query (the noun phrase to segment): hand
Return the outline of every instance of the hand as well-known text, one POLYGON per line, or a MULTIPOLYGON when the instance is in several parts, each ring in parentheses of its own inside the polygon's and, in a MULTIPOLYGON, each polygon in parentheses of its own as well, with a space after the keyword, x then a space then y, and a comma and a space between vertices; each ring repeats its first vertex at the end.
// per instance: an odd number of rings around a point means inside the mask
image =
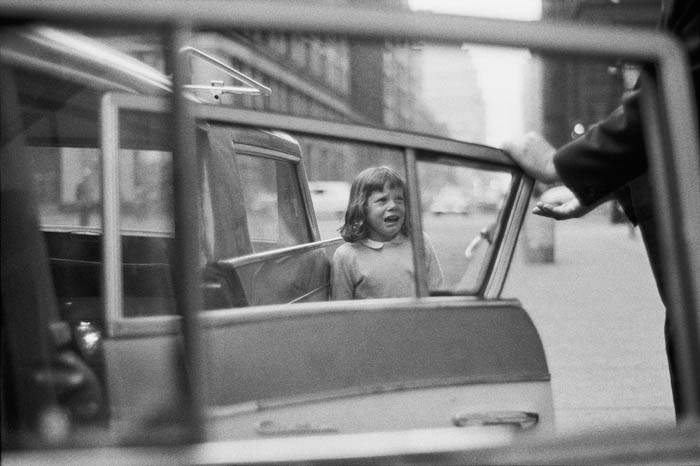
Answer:
POLYGON ((554 166, 553 159, 555 152, 555 148, 539 134, 534 132, 530 132, 516 139, 507 142, 503 145, 503 149, 507 151, 524 172, 536 180, 547 184, 561 181, 559 176, 554 166))
POLYGON ((574 194, 568 188, 562 186, 548 189, 543 193, 532 212, 534 214, 558 220, 564 220, 581 217, 594 208, 594 206, 584 206, 574 194))
POLYGON ((473 258, 475 249, 483 239, 480 234, 478 236, 473 239, 467 247, 464 254, 465 258, 469 261, 473 258))

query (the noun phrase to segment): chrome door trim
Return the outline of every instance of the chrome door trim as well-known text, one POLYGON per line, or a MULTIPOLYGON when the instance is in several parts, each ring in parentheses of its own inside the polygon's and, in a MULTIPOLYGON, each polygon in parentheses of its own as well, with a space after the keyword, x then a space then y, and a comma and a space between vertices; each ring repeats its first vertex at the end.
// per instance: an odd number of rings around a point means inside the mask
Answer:
POLYGON ((549 373, 524 372, 520 374, 502 375, 493 375, 486 377, 463 376, 459 377, 423 379, 376 385, 364 385, 351 387, 340 390, 319 392, 280 398, 253 400, 234 404, 210 406, 206 409, 208 417, 215 418, 237 416, 261 411, 285 408, 301 405, 318 403, 376 395, 381 395, 414 390, 439 389, 451 387, 466 387, 476 385, 522 384, 529 383, 533 384, 546 383, 551 380, 549 373))
MULTIPOLYGON (((197 104, 194 110, 196 118, 209 121, 214 121, 266 129, 273 129, 296 134, 334 138, 384 146, 407 147, 429 152, 437 152, 473 161, 484 162, 506 167, 517 167, 504 151, 492 147, 440 137, 397 130, 390 130, 356 124, 340 123, 309 118, 230 108, 206 104, 197 104)), ((169 98, 144 96, 122 93, 114 93, 113 101, 121 108, 166 113, 170 108, 169 98)))
POLYGON ((295 253, 300 253, 320 249, 343 241, 339 237, 331 239, 287 247, 280 249, 252 254, 230 259, 222 260, 218 262, 235 267, 241 267, 247 265, 258 263, 286 256, 295 253))
MULTIPOLYGON (((416 154, 414 148, 408 147, 404 149, 404 162, 406 170, 406 182, 408 189, 408 204, 409 210, 407 213, 413 232, 423 232, 418 184, 418 177, 416 163, 416 154), (410 189, 411 185, 415 188, 410 189)), ((422 234, 412 234, 412 249, 413 265, 415 273, 415 293, 418 298, 429 296, 427 281, 427 267, 425 259, 425 252, 424 239, 422 234)))
POLYGON ((487 146, 440 137, 397 130, 390 130, 358 124, 334 122, 316 119, 255 111, 228 108, 202 104, 196 116, 210 120, 218 120, 261 128, 272 128, 290 133, 350 140, 354 142, 401 147, 409 147, 420 150, 439 152, 449 155, 460 156, 469 160, 488 162, 509 167, 516 167, 511 159, 503 152, 487 146), (470 157, 464 154, 475 154, 470 157))
POLYGON ((104 299, 105 329, 108 337, 115 337, 119 335, 119 322, 124 320, 124 302, 122 272, 122 257, 120 219, 119 152, 120 129, 119 124, 119 111, 123 109, 154 112, 162 112, 169 107, 167 99, 116 92, 108 92, 102 97, 100 112, 102 163, 103 250, 102 252, 103 268, 102 287, 104 299))
POLYGON ((290 154, 247 144, 240 143, 236 143, 236 152, 243 155, 280 160, 280 159, 296 163, 301 161, 301 158, 295 155, 290 154))
POLYGON ((511 193, 513 199, 512 205, 504 208, 502 215, 509 214, 508 218, 497 254, 492 263, 491 273, 483 289, 483 297, 487 299, 495 299, 500 297, 513 256, 521 228, 528 210, 529 202, 535 181, 526 175, 522 175, 513 180, 515 193, 511 193))
POLYGON ((123 314, 123 307, 122 258, 120 228, 120 221, 119 152, 119 108, 114 100, 118 100, 115 94, 107 93, 102 97, 100 113, 101 137, 102 158, 101 156, 102 183, 103 238, 102 253, 103 266, 102 289, 104 300, 106 327, 107 333, 111 336, 111 327, 109 323, 120 319, 123 314))

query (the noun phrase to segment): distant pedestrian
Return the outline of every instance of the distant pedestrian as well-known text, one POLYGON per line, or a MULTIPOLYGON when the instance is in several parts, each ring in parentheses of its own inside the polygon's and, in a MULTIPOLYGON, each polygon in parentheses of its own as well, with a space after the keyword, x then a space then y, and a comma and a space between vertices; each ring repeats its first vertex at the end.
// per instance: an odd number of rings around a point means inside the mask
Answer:
POLYGON ((92 171, 88 168, 83 170, 81 179, 77 185, 75 194, 79 217, 79 222, 80 226, 88 226, 91 212, 94 208, 97 200, 96 189, 93 180, 92 171))
MULTIPOLYGON (((339 231, 346 242, 335 251, 332 264, 332 298, 336 300, 376 298, 407 297, 416 295, 412 247, 410 239, 411 229, 406 216, 406 186, 399 174, 389 167, 372 167, 361 172, 352 183, 344 224, 339 231)), ((443 276, 440 265, 428 237, 424 235, 425 255, 430 290, 442 288, 443 276)))

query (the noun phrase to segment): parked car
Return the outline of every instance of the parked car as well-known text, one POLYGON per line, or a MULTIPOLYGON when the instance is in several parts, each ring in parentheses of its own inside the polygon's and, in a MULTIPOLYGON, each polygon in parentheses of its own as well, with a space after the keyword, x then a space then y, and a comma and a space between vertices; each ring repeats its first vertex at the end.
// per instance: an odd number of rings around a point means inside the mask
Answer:
MULTIPOLYGON (((2 42, 3 80, 13 94, 7 104, 19 117, 23 147, 5 155, 30 168, 28 184, 47 178, 36 194, 39 225, 56 309, 54 318, 64 326, 59 341, 76 346, 88 367, 75 367, 74 371, 94 372, 104 393, 86 398, 66 411, 71 419, 112 422, 140 403, 139 399, 157 392, 164 403, 172 395, 173 367, 166 363, 175 334, 177 292, 172 270, 179 250, 174 236, 173 161, 164 124, 168 103, 159 98, 173 86, 168 78, 142 63, 81 34, 44 26, 7 30, 2 42), (112 140, 100 139, 102 124, 114 131, 112 140), (151 336, 135 339, 146 347, 133 351, 134 337, 146 331, 151 336), (111 278, 105 277, 111 255, 114 261, 111 278), (129 206, 146 199, 145 207, 136 211, 129 206), (94 185, 90 196, 81 194, 88 183, 94 185), (45 123, 56 119, 67 122, 56 127, 45 123), (145 370, 149 378, 134 377, 145 370), (105 179, 104 172, 111 170, 114 176, 105 179), (106 218, 112 210, 113 224, 106 218)), ((320 242, 315 218, 311 215, 310 198, 298 142, 281 132, 230 124, 220 117, 195 133, 200 155, 193 174, 201 189, 196 197, 203 215, 195 225, 199 231, 202 260, 198 265, 203 310, 329 299, 329 255, 338 241, 320 242)), ((37 403, 35 416, 52 416, 56 409, 37 403)), ((3 204, 4 220, 13 207, 10 195, 3 204)))
POLYGON ((467 199, 459 188, 455 186, 447 185, 442 188, 435 197, 430 205, 430 211, 434 214, 438 215, 443 214, 466 214, 470 211, 470 206, 467 199))
MULTIPOLYGON (((207 383, 203 397, 214 439, 265 438, 321 432, 365 432, 479 423, 521 425, 524 431, 552 429, 553 421, 551 387, 541 342, 528 316, 516 301, 500 301, 494 291, 468 303, 473 312, 462 313, 462 304, 407 301, 401 305, 380 301, 373 304, 380 313, 365 313, 366 303, 350 302, 329 304, 330 256, 342 239, 320 240, 311 204, 314 190, 333 193, 325 198, 337 211, 347 204, 348 184, 308 184, 298 143, 268 119, 267 128, 234 110, 204 103, 191 96, 197 125, 194 137, 196 152, 190 182, 199 187, 195 197, 200 211, 194 230, 199 237, 198 284, 203 312, 198 318, 205 332, 209 356, 199 364, 207 383), (407 385, 424 398, 424 406, 410 417, 400 421, 407 385), (375 403, 396 422, 363 415, 375 403), (441 343, 421 344, 423 357, 416 361, 414 345, 437 338, 441 343), (447 345, 462 354, 460 358, 442 360, 447 345), (445 317, 440 324, 423 325, 436 311, 445 317), (476 346, 489 346, 489 358, 476 357, 476 346), (330 423, 325 417, 328 410, 344 413, 330 423), (517 348, 502 344, 512 337, 521 342, 517 348), (339 352, 338 339, 353 343, 339 352), (266 313, 244 311, 268 305, 266 313), (501 396, 486 396, 484 390, 499 390, 501 396), (249 410, 250 403, 267 408, 249 410), (321 307, 303 306, 318 301, 321 307), (383 370, 389 360, 393 370, 383 370)), ((86 362, 103 388, 99 413, 111 432, 124 430, 127 443, 143 437, 143 430, 179 405, 177 360, 171 357, 179 334, 177 266, 180 249, 177 236, 177 200, 170 197, 177 188, 167 129, 168 102, 160 96, 172 86, 167 77, 78 33, 43 27, 21 28, 3 43, 8 89, 16 89, 16 111, 21 117, 26 148, 9 153, 18 164, 28 164, 35 180, 41 174, 57 183, 43 185, 38 195, 38 222, 46 247, 47 278, 54 286, 58 321, 66 323, 78 349, 93 348, 86 362), (66 208, 86 166, 102 172, 93 179, 102 194, 86 223, 74 208, 66 208), (143 192, 153 193, 147 209, 137 215, 123 206, 143 192), (71 78, 79 62, 96 76, 71 78), (111 79, 111 87, 93 86, 98 77, 111 79), (56 127, 43 123, 56 119, 67 122, 56 127), (99 137, 101 130, 113 131, 112 137, 99 137), (159 86, 151 86, 142 76, 150 76, 159 86), (31 54, 31 62, 15 58, 31 54), (42 59, 54 66, 36 66, 42 59), (133 73, 116 75, 115 68, 133 73)), ((452 168, 505 165, 501 170, 514 178, 508 209, 517 209, 530 186, 500 150, 480 151, 478 164, 462 158, 474 154, 473 146, 405 133, 403 143, 418 150, 417 170, 427 173, 447 162, 452 168), (422 152, 440 150, 448 159, 435 162, 422 152)), ((486 260, 508 261, 521 217, 503 212, 499 239, 508 242, 486 260)), ((56 406, 38 407, 34 415, 43 423, 52 418, 56 406)), ((504 275, 486 275, 479 285, 499 289, 504 275)), ((340 126, 334 137, 349 142, 356 127, 340 126)), ((391 146, 392 132, 376 134, 377 146, 391 146)), ((63 434, 71 441, 80 430, 71 424, 63 434)), ((64 408, 70 420, 82 406, 64 408)))
MULTIPOLYGON (((477 144, 347 122, 337 122, 208 104, 194 94, 178 93, 168 77, 70 30, 12 24, 8 19, 0 36, 2 137, 3 462, 95 463, 102 461, 133 463, 438 463, 598 461, 629 459, 641 434, 606 438, 593 444, 610 446, 603 453, 581 441, 548 446, 543 456, 537 442, 554 438, 555 414, 549 369, 539 333, 520 301, 500 296, 533 185, 502 150, 477 144), (340 145, 357 144, 366 164, 391 163, 407 178, 410 223, 437 238, 444 230, 421 211, 420 181, 446 173, 496 172, 509 182, 501 203, 462 233, 467 243, 487 224, 494 232, 469 287, 428 289, 423 234, 412 235, 416 296, 362 301, 329 301, 330 258, 342 239, 320 240, 298 135, 340 145), (97 172, 100 208, 85 213, 73 207, 85 166, 97 172), (141 192, 149 192, 150 205, 134 214, 122 204, 136 202, 141 192)), ((125 21, 178 21, 164 49, 179 50, 183 24, 227 23, 376 36, 411 38, 483 39, 487 42, 547 44, 562 36, 585 42, 566 27, 539 28, 507 23, 522 34, 497 36, 491 23, 449 18, 438 24, 424 17, 373 11, 358 12, 306 5, 243 5, 233 18, 223 9, 197 8, 175 2, 150 9, 131 3, 120 13, 125 21)), ((75 21, 114 20, 112 11, 80 1, 56 11, 48 4, 0 6, 2 18, 57 16, 75 21)), ((697 422, 655 433, 663 451, 641 459, 695 462, 700 457, 697 422)), ((689 303, 698 295, 692 273, 673 303, 689 303)), ((437 256, 463 258, 461 243, 440 251, 437 256)), ((680 241, 678 262, 698 254, 680 241)), ((176 84, 185 65, 177 55, 173 65, 176 84)), ((604 35, 594 41, 600 48, 617 46, 604 35)), ((691 307, 681 315, 695 323, 698 311, 691 307)), ((666 230, 677 240, 682 234, 674 223, 666 230)), ((670 57, 662 73, 677 72, 670 57)), ((660 51, 674 44, 657 37, 660 51)), ((693 201, 679 196, 684 210, 693 201)), ((694 339, 683 350, 698 348, 694 339)), ((671 157, 658 163, 675 166, 671 157)), ((459 262, 445 267, 459 272, 459 262)), ((695 181, 698 173, 681 173, 695 181)))

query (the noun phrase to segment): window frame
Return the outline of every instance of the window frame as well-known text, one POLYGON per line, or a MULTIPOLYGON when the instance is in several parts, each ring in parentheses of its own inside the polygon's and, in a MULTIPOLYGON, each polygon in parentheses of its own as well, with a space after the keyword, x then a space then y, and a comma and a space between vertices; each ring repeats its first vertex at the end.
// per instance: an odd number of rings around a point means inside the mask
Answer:
MULTIPOLYGON (((102 279, 105 322, 105 329, 110 337, 129 334, 136 330, 135 323, 140 321, 152 331, 157 327, 172 332, 178 315, 163 315, 146 317, 126 316, 124 312, 124 302, 122 268, 122 251, 121 236, 124 231, 121 227, 119 166, 120 136, 119 116, 121 111, 137 111, 157 113, 166 115, 171 107, 171 102, 167 98, 129 94, 117 92, 108 92, 102 97, 100 116, 101 137, 100 141, 102 172, 103 258, 103 275, 102 279)), ((306 215, 304 227, 310 236, 309 242, 273 251, 253 253, 232 259, 236 263, 248 263, 257 261, 261 257, 272 257, 295 249, 303 250, 307 245, 321 241, 316 221, 302 158, 297 155, 240 143, 236 148, 241 154, 252 157, 259 157, 290 164, 294 174, 306 215)), ((252 126, 243 119, 231 118, 227 109, 199 103, 195 108, 195 118, 202 121, 214 121, 218 123, 240 126, 252 126)), ((173 216, 179 215, 176 208, 173 216)))

